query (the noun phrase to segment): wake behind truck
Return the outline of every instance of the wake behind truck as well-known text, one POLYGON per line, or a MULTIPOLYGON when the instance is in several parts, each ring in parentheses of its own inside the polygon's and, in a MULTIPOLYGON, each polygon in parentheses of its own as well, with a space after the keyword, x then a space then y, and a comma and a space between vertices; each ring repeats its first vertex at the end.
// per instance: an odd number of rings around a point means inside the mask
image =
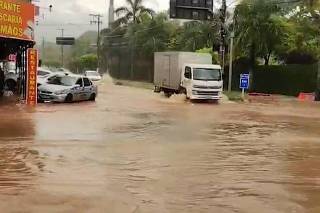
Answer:
POLYGON ((220 100, 222 96, 223 86, 222 73, 220 65, 212 65, 212 56, 209 54, 186 52, 156 52, 154 59, 154 78, 155 92, 164 92, 167 97, 169 97, 174 94, 179 94, 184 93, 188 99, 194 100, 198 99, 209 100, 220 100))

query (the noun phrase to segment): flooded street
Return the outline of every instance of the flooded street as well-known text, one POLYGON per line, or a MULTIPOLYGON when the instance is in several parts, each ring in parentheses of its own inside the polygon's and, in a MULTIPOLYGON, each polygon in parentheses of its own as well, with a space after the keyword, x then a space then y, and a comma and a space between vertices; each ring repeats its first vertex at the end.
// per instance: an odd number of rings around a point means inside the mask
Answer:
POLYGON ((113 85, 108 80, 99 87, 100 93, 96 103, 87 102, 70 104, 43 104, 34 109, 29 109, 19 105, 0 105, 0 212, 118 212, 147 213, 181 212, 185 213, 216 212, 222 213, 241 212, 264 213, 277 212, 305 212, 316 213, 320 211, 320 106, 316 104, 285 102, 278 102, 271 104, 245 103, 247 104, 227 103, 218 104, 186 102, 182 95, 168 99, 145 89, 113 85))

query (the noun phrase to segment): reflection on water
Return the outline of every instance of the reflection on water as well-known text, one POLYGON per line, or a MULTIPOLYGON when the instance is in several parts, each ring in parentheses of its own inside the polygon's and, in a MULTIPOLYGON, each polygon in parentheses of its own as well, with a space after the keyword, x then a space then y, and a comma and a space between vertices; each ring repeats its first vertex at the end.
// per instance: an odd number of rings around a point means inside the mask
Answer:
POLYGON ((285 105, 277 104, 277 110, 269 105, 249 104, 233 104, 189 103, 179 96, 169 99, 154 94, 150 91, 142 89, 113 86, 108 82, 100 86, 101 93, 96 103, 78 103, 70 105, 40 105, 34 113, 21 111, 18 117, 22 119, 22 125, 12 125, 17 135, 0 133, 1 146, 0 189, 4 193, 6 184, 17 189, 29 185, 35 186, 17 195, 14 200, 0 194, 0 209, 22 210, 12 205, 17 199, 27 212, 45 212, 52 209, 65 212, 223 212, 319 212, 320 174, 320 142, 320 113, 317 106, 285 105), (29 122, 36 124, 32 133, 22 127, 29 122), (5 143, 3 137, 12 141, 5 143))
POLYGON ((34 126, 27 112, 23 108, 19 107, 12 103, 8 104, 1 103, 0 112, 1 117, 0 122, 0 194, 14 194, 18 193, 23 189, 31 185, 30 181, 32 181, 35 174, 32 167, 42 168, 43 166, 41 162, 35 162, 38 157, 38 152, 31 149, 32 143, 32 139, 35 133, 34 126))

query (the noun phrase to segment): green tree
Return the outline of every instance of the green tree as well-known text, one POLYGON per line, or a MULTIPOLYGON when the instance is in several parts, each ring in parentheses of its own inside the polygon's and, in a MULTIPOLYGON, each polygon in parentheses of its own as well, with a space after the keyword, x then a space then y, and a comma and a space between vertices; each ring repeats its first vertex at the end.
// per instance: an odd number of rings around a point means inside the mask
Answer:
POLYGON ((213 52, 213 49, 211 48, 202 48, 204 49, 200 49, 195 52, 200 53, 207 53, 212 55, 212 60, 213 64, 218 64, 219 62, 219 54, 217 52, 213 52))
POLYGON ((142 22, 140 23, 130 25, 127 32, 126 37, 129 38, 129 42, 130 46, 134 48, 136 53, 138 51, 141 55, 152 56, 154 52, 168 50, 169 42, 170 38, 173 37, 179 27, 177 23, 169 20, 168 14, 164 13, 160 13, 152 18, 147 15, 141 17, 142 22))
POLYGON ((285 18, 280 16, 281 8, 276 4, 270 4, 270 2, 266 0, 245 0, 236 7, 235 14, 235 22, 236 42, 237 46, 241 49, 243 53, 251 59, 251 65, 253 66, 257 57, 261 57, 265 60, 265 64, 268 64, 272 53, 277 49, 275 48, 285 40, 287 36, 288 26, 286 22, 285 18))
POLYGON ((178 45, 178 49, 186 51, 191 51, 193 52, 199 49, 212 47, 214 43, 215 44, 219 43, 219 39, 217 25, 212 25, 213 22, 206 22, 193 21, 189 22, 186 22, 178 33, 177 41, 178 45))
POLYGON ((97 68, 97 55, 93 54, 88 54, 80 57, 75 58, 70 62, 69 67, 73 70, 78 73, 81 73, 85 71, 86 70, 96 70, 97 68))
POLYGON ((145 7, 143 5, 144 0, 126 0, 127 6, 120 7, 115 10, 115 12, 119 17, 116 21, 116 25, 119 26, 123 24, 127 24, 131 22, 136 23, 142 22, 141 21, 141 15, 143 14, 147 14, 151 16, 153 16, 154 12, 153 10, 145 7))

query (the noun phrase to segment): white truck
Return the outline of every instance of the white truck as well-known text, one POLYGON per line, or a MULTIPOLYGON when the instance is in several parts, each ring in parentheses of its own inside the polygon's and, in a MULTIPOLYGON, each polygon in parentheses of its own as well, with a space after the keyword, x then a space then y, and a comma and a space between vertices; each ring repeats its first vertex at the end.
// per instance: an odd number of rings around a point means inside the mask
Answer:
POLYGON ((154 58, 154 78, 155 92, 159 93, 163 91, 168 98, 173 94, 178 94, 182 93, 186 94, 187 99, 196 100, 196 99, 211 100, 221 100, 223 88, 223 83, 221 67, 220 65, 212 65, 212 56, 209 54, 186 52, 156 52, 154 58))

